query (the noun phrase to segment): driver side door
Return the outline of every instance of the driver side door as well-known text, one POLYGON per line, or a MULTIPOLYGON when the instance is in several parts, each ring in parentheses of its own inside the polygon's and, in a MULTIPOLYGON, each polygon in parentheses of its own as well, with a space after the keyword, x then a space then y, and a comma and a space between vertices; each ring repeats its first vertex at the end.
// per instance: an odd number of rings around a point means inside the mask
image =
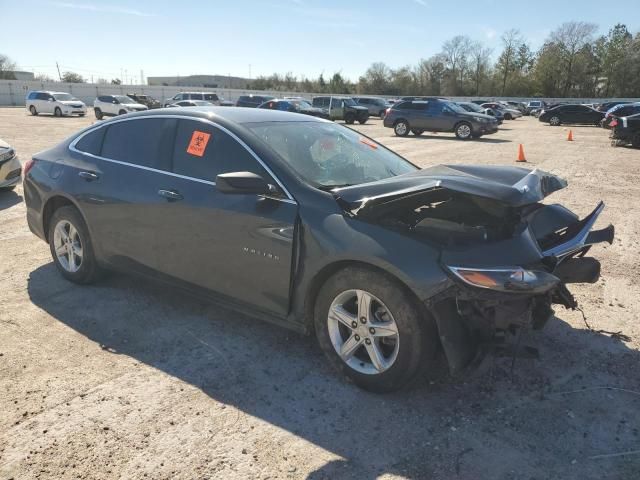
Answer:
POLYGON ((180 119, 178 123, 172 157, 172 175, 165 176, 157 194, 164 197, 163 222, 159 225, 155 241, 161 256, 158 269, 165 274, 284 317, 288 312, 290 282, 295 228, 298 209, 297 203, 280 189, 273 196, 223 193, 216 189, 215 179, 218 174, 245 171, 259 174, 269 183, 277 185, 276 181, 254 154, 231 133, 209 123, 190 119, 180 119))

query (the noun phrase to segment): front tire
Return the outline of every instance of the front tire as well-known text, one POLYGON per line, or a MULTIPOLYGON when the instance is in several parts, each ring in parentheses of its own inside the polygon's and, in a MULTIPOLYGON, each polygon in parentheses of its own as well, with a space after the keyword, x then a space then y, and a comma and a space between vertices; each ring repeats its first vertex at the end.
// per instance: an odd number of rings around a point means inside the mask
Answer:
POLYGON ((379 393, 397 390, 407 384, 415 375, 424 359, 434 359, 438 346, 435 325, 432 319, 426 315, 408 291, 394 279, 384 274, 364 268, 348 267, 332 276, 321 289, 316 300, 314 318, 317 339, 332 366, 363 389, 379 393))
POLYGON ((74 283, 83 284, 93 283, 99 276, 101 272, 96 260, 88 229, 78 210, 72 206, 64 206, 54 212, 49 224, 48 238, 52 257, 57 268, 64 278, 74 283))
POLYGON ((95 108, 94 111, 96 119, 101 120, 102 120, 104 116, 103 113, 100 108, 95 108))
POLYGON ((54 116, 58 117, 62 117, 62 112, 60 108, 58 107, 57 106, 54 110, 54 116))
POLYGON ((559 117, 558 116, 554 116, 550 118, 549 122, 551 126, 557 126, 561 125, 561 121, 559 117))
POLYGON ((369 117, 367 116, 365 117, 363 117, 358 120, 359 123, 361 124, 365 124, 368 120, 369 117))
POLYGON ((345 123, 348 124, 353 124, 355 121, 355 116, 352 114, 347 114, 344 119, 345 123))
POLYGON ((118 115, 123 115, 127 113, 124 109, 121 109, 118 113, 118 115))
POLYGON ((509 113, 505 113, 504 118, 506 120, 513 120, 513 116, 509 113))
POLYGON ((409 134, 410 130, 410 126, 406 120, 398 120, 394 125, 394 133, 398 136, 405 137, 409 134))
POLYGON ((455 134, 458 139, 465 140, 471 138, 473 132, 470 124, 466 122, 462 122, 455 126, 455 134))
POLYGON ((37 116, 38 114, 38 113, 34 105, 31 105, 29 108, 29 110, 32 116, 37 116))

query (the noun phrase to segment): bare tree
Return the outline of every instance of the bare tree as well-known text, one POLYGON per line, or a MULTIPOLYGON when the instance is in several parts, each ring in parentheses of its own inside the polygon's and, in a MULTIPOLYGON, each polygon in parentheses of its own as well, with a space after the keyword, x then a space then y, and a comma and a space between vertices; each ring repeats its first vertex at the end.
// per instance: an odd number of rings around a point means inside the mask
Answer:
POLYGON ((566 74, 563 95, 567 95, 572 85, 572 76, 577 57, 586 45, 593 41, 593 36, 597 29, 595 24, 584 22, 567 22, 562 25, 550 35, 551 40, 559 46, 563 54, 566 66, 565 70, 566 74))
POLYGON ((491 52, 492 54, 492 49, 483 46, 482 42, 474 42, 470 49, 470 60, 473 70, 473 78, 475 90, 475 96, 479 95, 481 81, 489 69, 491 52))
POLYGON ((16 64, 6 55, 0 54, 0 79, 13 80, 15 79, 15 75, 13 72, 16 68, 16 64))
POLYGON ((502 77, 502 86, 501 95, 505 95, 505 92, 509 73, 513 70, 514 58, 519 47, 523 42, 519 30, 515 29, 511 29, 504 33, 501 38, 503 45, 503 50, 498 61, 498 70, 501 71, 502 77))
POLYGON ((55 80, 50 76, 44 73, 40 73, 40 74, 35 75, 35 80, 42 82, 54 82, 55 80))
POLYGON ((465 72, 468 66, 468 57, 472 43, 470 39, 463 35, 458 35, 447 41, 443 45, 442 52, 445 59, 445 63, 450 72, 451 77, 456 81, 460 80, 459 90, 461 91, 463 87, 464 72, 465 72))

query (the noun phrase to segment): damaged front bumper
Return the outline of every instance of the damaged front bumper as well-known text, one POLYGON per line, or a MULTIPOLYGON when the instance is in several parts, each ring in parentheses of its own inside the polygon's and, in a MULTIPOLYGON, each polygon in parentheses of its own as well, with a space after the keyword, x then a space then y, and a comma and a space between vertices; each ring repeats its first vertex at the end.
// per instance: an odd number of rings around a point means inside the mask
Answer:
POLYGON ((518 336, 523 329, 541 329, 554 314, 552 304, 559 304, 572 310, 579 306, 565 284, 574 283, 595 283, 600 277, 600 261, 585 255, 594 243, 613 242, 615 228, 611 225, 601 230, 591 230, 605 206, 601 201, 596 208, 582 220, 559 205, 541 206, 529 216, 527 229, 520 235, 524 238, 536 240, 540 260, 528 265, 486 268, 455 263, 456 257, 469 259, 468 253, 461 255, 449 252, 443 256, 444 267, 454 281, 452 287, 426 302, 436 321, 441 342, 451 373, 455 374, 491 351, 531 356, 531 349, 521 349, 507 342, 509 336, 518 336))

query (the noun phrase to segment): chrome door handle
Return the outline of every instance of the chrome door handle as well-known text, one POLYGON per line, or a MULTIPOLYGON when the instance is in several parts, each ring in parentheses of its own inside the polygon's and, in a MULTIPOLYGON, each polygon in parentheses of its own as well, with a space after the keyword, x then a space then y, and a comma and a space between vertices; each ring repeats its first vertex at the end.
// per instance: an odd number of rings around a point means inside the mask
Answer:
POLYGON ((98 179, 99 175, 93 172, 87 171, 80 171, 78 174, 79 176, 87 181, 93 181, 98 179))
POLYGON ((183 195, 178 192, 173 190, 168 190, 162 189, 157 192, 159 196, 161 196, 165 198, 169 201, 178 201, 184 199, 183 195))

